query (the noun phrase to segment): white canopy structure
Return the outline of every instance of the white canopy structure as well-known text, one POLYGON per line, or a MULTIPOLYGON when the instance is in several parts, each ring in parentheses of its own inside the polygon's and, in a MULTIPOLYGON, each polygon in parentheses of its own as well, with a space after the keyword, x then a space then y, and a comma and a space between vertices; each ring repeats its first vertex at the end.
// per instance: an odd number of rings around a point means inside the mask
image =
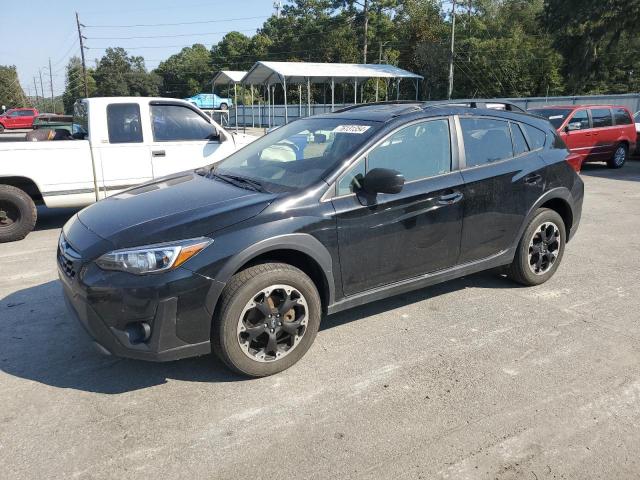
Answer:
POLYGON ((212 90, 214 94, 216 85, 225 85, 230 86, 232 83, 234 87, 234 105, 235 117, 236 129, 238 121, 237 114, 237 104, 238 106, 237 97, 237 84, 240 83, 243 78, 247 73, 246 71, 241 71, 223 70, 225 71, 220 71, 215 74, 212 80, 212 90))
MULTIPOLYGON (((285 105, 285 123, 288 123, 287 92, 287 85, 295 84, 299 86, 300 93, 302 84, 307 84, 307 112, 311 110, 311 84, 330 84, 331 92, 331 111, 335 109, 335 83, 353 83, 354 89, 354 103, 358 103, 358 84, 362 84, 369 79, 388 79, 397 81, 397 94, 399 98, 400 81, 404 79, 410 79, 414 84, 417 100, 419 91, 419 83, 423 76, 386 64, 360 64, 326 63, 286 62, 258 61, 247 73, 242 79, 240 83, 244 85, 261 85, 266 87, 270 109, 276 89, 271 86, 278 84, 282 85, 285 105)), ((378 82, 376 82, 376 101, 378 98, 378 82)), ((301 101, 301 92, 299 96, 301 101)))

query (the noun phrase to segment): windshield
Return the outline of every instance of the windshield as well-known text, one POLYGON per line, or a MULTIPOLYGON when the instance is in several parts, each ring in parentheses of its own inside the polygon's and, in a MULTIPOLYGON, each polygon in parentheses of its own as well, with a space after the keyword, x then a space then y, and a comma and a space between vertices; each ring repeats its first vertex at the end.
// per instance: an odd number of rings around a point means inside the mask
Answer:
POLYGON ((380 127, 381 123, 346 119, 316 118, 307 118, 290 123, 275 130, 228 157, 214 166, 213 172, 218 175, 228 175, 245 178, 259 182, 265 189, 273 191, 289 191, 305 188, 322 178, 365 142, 380 127))
POLYGON ((562 124, 567 117, 574 110, 570 109, 559 109, 555 108, 551 109, 550 108, 546 109, 534 109, 528 110, 528 112, 545 118, 549 120, 554 127, 554 128, 558 129, 562 124))

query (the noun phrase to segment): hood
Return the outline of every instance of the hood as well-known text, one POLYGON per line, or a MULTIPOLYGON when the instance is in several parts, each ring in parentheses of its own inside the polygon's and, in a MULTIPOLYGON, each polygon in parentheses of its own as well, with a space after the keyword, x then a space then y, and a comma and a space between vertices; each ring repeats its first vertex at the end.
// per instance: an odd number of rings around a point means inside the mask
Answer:
POLYGON ((201 176, 193 172, 169 176, 131 189, 103 200, 81 211, 78 216, 80 222, 97 235, 113 244, 115 248, 123 248, 210 235, 216 231, 257 215, 275 198, 275 194, 255 192, 201 176))

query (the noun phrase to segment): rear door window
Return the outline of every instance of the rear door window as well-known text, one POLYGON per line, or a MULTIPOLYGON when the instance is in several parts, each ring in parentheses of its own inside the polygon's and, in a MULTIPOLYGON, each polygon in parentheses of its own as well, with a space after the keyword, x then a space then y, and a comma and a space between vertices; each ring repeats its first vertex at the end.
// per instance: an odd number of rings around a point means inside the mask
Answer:
POLYGON ((141 119, 139 105, 137 104, 117 103, 119 104, 111 104, 107 106, 107 120, 109 143, 113 144, 126 143, 143 143, 143 138, 141 126, 141 119))
POLYGON ((510 158, 514 156, 509 123, 505 121, 487 118, 461 118, 460 121, 463 135, 466 161, 466 166, 471 167, 478 166, 510 158))
POLYGON ((611 109, 591 109, 593 128, 597 128, 608 127, 613 125, 611 113, 611 109))
POLYGON ((616 125, 625 125, 632 124, 633 122, 629 114, 625 109, 621 108, 613 109, 614 120, 616 125))

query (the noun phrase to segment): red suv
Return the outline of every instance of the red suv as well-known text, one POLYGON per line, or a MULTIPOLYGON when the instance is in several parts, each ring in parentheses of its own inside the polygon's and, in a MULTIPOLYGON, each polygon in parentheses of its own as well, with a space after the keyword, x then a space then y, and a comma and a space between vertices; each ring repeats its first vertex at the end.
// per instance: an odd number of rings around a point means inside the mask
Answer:
POLYGON ((34 120, 39 114, 38 110, 33 108, 17 108, 9 110, 0 116, 0 133, 5 129, 23 129, 32 128, 34 120))
POLYGON ((572 153, 574 157, 578 157, 579 167, 585 162, 606 162, 609 168, 621 168, 627 160, 629 153, 635 151, 637 133, 630 111, 623 106, 607 105, 572 105, 570 106, 551 106, 529 110, 530 113, 547 118, 558 131, 572 153))

